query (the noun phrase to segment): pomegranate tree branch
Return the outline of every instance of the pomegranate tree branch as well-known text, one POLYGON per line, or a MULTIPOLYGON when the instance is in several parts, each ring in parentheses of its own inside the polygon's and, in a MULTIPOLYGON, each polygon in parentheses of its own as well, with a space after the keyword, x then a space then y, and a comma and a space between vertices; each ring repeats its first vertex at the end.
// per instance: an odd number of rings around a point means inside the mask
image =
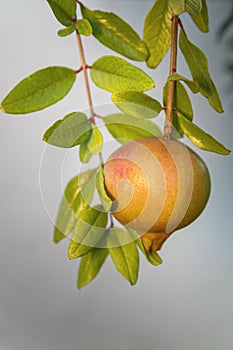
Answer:
MULTIPOLYGON (((87 65, 86 62, 84 51, 82 43, 81 36, 77 30, 76 29, 76 33, 79 50, 81 61, 81 66, 84 74, 84 78, 86 90, 88 101, 90 112, 90 117, 89 122, 95 124, 95 114, 92 100, 90 87, 89 80, 87 72, 88 67, 89 68, 91 68, 91 66, 87 65)), ((104 163, 101 151, 99 154, 100 163, 101 165, 104 164, 104 163)))
POLYGON ((94 112, 91 94, 89 80, 87 72, 87 68, 89 68, 89 67, 86 63, 86 61, 83 47, 81 37, 77 30, 76 32, 77 40, 80 54, 82 70, 83 70, 85 84, 88 101, 89 106, 90 110, 91 122, 94 122, 94 112))
MULTIPOLYGON (((172 129, 173 109, 175 86, 176 82, 171 80, 168 83, 168 89, 166 115, 165 123, 164 128, 164 139, 171 139, 172 135, 172 129)), ((170 67, 169 76, 173 75, 176 71, 177 63, 177 49, 178 27, 178 16, 173 16, 172 21, 172 29, 171 40, 170 61, 170 67)))

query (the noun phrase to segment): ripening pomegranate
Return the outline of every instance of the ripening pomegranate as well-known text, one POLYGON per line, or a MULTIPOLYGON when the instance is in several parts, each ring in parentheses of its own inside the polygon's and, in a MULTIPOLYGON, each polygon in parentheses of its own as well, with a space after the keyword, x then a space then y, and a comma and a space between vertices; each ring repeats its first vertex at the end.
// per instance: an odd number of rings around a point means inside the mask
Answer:
POLYGON ((105 186, 108 194, 115 202, 113 214, 116 219, 125 226, 135 230, 140 235, 146 251, 155 251, 159 250, 164 242, 173 232, 186 226, 193 222, 203 211, 209 198, 211 186, 209 173, 206 165, 199 155, 177 140, 168 140, 153 137, 129 142, 118 149, 110 156, 104 167, 105 186))

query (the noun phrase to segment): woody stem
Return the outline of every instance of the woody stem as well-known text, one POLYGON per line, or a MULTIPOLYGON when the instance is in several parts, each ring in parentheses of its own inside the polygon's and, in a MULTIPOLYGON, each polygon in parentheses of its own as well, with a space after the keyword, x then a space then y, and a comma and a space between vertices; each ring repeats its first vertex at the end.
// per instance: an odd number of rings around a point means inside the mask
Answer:
MULTIPOLYGON (((90 112, 90 119, 89 121, 94 124, 95 124, 95 114, 94 110, 93 105, 91 94, 90 86, 87 71, 88 65, 87 67, 85 56, 81 38, 81 36, 77 30, 76 29, 76 33, 79 50, 81 62, 82 70, 83 70, 85 86, 86 90, 87 96, 90 112)), ((100 165, 104 164, 102 153, 99 153, 100 165)))
POLYGON ((87 71, 87 66, 84 51, 81 38, 81 35, 76 30, 77 39, 79 50, 81 62, 82 70, 83 70, 85 86, 88 100, 88 102, 90 110, 90 114, 92 122, 94 121, 94 113, 93 104, 92 100, 90 86, 87 71))
MULTIPOLYGON (((166 116, 164 128, 164 139, 171 139, 172 137, 172 129, 173 109, 175 86, 176 82, 173 80, 169 80, 168 85, 168 92, 167 101, 166 116)), ((170 65, 169 76, 172 76, 175 72, 176 74, 177 62, 177 49, 178 27, 178 16, 173 16, 172 21, 171 45, 170 56, 170 65)))

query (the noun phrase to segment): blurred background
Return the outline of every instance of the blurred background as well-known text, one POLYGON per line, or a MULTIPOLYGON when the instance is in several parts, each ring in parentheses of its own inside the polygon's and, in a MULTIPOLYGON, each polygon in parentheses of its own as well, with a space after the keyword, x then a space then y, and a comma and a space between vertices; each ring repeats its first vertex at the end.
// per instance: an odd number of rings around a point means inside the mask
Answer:
MULTIPOLYGON (((161 253, 163 265, 154 267, 141 258, 139 279, 135 287, 130 286, 115 269, 110 259, 106 261, 101 272, 93 282, 81 290, 76 289, 78 261, 68 261, 67 254, 68 241, 64 240, 58 246, 53 243, 53 224, 64 187, 67 181, 80 170, 76 150, 68 153, 56 148, 45 147, 42 138, 44 131, 56 120, 73 111, 82 111, 88 108, 81 74, 70 94, 63 100, 47 109, 30 115, 16 116, 0 114, 0 152, 1 156, 0 189, 1 196, 0 209, 1 234, 0 257, 0 350, 61 350, 65 349, 96 350, 142 350, 154 349, 159 350, 231 350, 233 342, 233 269, 232 200, 233 196, 232 175, 233 166, 232 155, 226 157, 202 151, 193 147, 205 160, 210 170, 212 181, 212 194, 208 205, 201 217, 190 226, 176 233, 166 242, 161 253)), ((0 45, 1 49, 0 62, 0 101, 22 79, 38 69, 53 65, 61 65, 77 69, 80 65, 75 36, 60 39, 56 34, 60 27, 45 0, 13 0, 0 2, 0 45)), ((181 17, 191 41, 203 49, 209 60, 209 69, 221 95, 225 113, 220 116, 210 108, 206 100, 198 95, 192 96, 196 124, 212 134, 228 148, 233 149, 232 88, 232 76, 228 66, 232 64, 233 27, 230 23, 220 37, 219 30, 233 11, 232 0, 207 0, 210 20, 210 32, 206 34, 201 33, 186 14, 181 17)), ((84 0, 86 6, 115 12, 127 21, 142 35, 143 21, 154 1, 125 0, 84 0)), ((161 101, 161 90, 168 74, 168 56, 158 69, 146 71, 155 79, 156 87, 151 93, 161 101)), ((99 56, 113 53, 91 38, 84 38, 84 45, 88 63, 92 64, 99 56)), ((110 104, 110 94, 92 86, 93 99, 97 109, 110 104)), ((190 76, 183 59, 179 56, 178 72, 190 76)), ((147 69, 143 62, 140 67, 147 69)))

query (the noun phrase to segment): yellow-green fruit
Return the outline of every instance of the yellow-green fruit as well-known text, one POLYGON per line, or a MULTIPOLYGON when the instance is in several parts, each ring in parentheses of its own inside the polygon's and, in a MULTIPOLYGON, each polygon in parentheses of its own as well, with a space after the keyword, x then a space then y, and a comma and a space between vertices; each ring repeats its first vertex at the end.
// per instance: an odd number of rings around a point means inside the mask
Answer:
POLYGON ((161 138, 147 138, 130 142, 124 145, 114 152, 109 158, 104 167, 105 186, 108 194, 115 202, 113 214, 116 219, 124 225, 135 230, 141 237, 146 250, 150 250, 155 251, 160 249, 163 243, 173 232, 190 224, 199 216, 206 206, 210 193, 210 176, 207 167, 202 159, 193 151, 188 147, 176 140, 165 140, 161 138))

